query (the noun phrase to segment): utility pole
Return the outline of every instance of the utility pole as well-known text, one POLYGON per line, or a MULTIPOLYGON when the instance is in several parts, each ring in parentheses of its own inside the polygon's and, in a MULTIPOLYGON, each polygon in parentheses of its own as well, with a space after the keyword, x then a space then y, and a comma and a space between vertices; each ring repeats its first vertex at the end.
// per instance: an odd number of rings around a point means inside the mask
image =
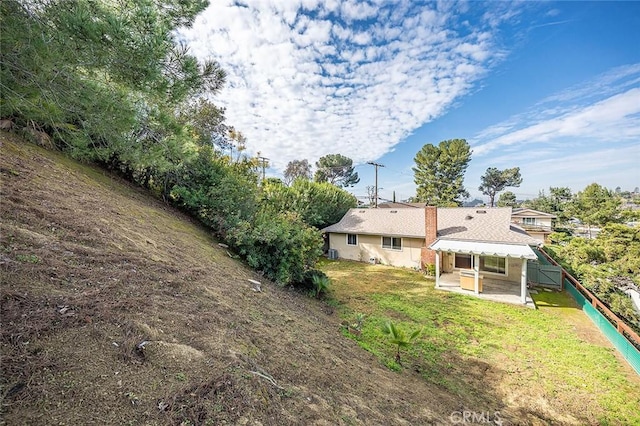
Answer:
POLYGON ((368 162, 367 164, 373 165, 375 168, 375 208, 379 207, 378 206, 378 167, 386 167, 383 165, 378 163, 372 162, 368 162))
POLYGON ((262 164, 262 181, 266 180, 265 179, 265 172, 266 164, 269 159, 265 157, 261 156, 258 156, 257 158, 262 164))

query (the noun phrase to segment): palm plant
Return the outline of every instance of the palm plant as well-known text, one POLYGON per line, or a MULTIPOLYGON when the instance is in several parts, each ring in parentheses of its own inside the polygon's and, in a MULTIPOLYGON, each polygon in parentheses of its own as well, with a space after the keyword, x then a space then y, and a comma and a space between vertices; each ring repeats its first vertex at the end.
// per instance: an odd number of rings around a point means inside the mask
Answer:
POLYGON ((364 321, 366 317, 365 314, 361 313, 356 313, 355 317, 356 323, 352 325, 352 327, 359 331, 361 331, 364 321))
POLYGON ((397 346, 397 350, 395 360, 397 363, 401 365, 401 358, 400 354, 401 348, 405 348, 411 345, 418 336, 422 333, 423 329, 417 330, 408 335, 402 330, 397 328, 392 321, 387 321, 383 327, 382 332, 389 337, 391 343, 397 346))
POLYGON ((314 275, 312 278, 312 282, 315 288, 315 293, 316 298, 320 298, 323 293, 326 293, 332 281, 327 276, 321 275, 314 275))

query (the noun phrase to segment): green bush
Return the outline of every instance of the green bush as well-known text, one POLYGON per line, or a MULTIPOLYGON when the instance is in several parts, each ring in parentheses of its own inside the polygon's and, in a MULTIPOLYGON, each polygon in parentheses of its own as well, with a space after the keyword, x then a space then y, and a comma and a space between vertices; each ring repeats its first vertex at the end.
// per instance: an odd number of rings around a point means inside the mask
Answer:
POLYGON ((436 268, 435 264, 425 264, 424 266, 424 270, 426 275, 431 277, 435 277, 436 273, 436 268))
POLYGON ((313 268, 322 252, 323 241, 319 232, 303 223, 296 213, 276 213, 261 211, 250 221, 243 221, 229 230, 227 240, 247 261, 252 268, 262 271, 267 277, 283 285, 304 281, 306 271, 313 268))

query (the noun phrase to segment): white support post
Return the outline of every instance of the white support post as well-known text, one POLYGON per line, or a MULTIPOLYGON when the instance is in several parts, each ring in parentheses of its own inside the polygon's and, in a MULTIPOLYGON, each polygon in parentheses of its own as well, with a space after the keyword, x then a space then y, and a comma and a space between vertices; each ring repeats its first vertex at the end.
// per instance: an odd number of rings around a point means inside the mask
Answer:
POLYGON ((522 258, 521 261, 521 302, 526 305, 527 285, 527 259, 522 258))
POLYGON ((440 267, 440 253, 441 252, 437 251, 435 253, 435 267, 436 283, 435 287, 438 288, 439 288, 440 267))
POLYGON ((479 259, 479 255, 474 255, 473 258, 474 281, 474 292, 476 295, 479 294, 479 263, 480 265, 479 259))

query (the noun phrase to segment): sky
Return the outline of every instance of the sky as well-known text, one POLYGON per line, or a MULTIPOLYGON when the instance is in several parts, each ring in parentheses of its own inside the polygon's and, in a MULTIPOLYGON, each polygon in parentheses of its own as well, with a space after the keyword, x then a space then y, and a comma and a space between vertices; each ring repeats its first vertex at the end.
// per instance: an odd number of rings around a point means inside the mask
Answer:
POLYGON ((473 151, 464 183, 472 198, 488 199, 477 189, 487 168, 520 168, 523 181, 519 188, 508 188, 520 199, 533 198, 550 187, 569 187, 574 193, 595 182, 611 189, 633 190, 640 185, 640 2, 471 2, 270 0, 233 1, 217 0, 200 15, 191 28, 182 30, 176 35, 199 59, 216 59, 228 73, 226 87, 212 100, 225 108, 228 122, 247 137, 247 154, 269 157, 267 176, 280 177, 289 161, 307 159, 312 165, 323 155, 339 153, 353 159, 361 183, 347 190, 365 199, 368 185, 374 185, 374 168, 367 161, 385 165, 377 170, 380 198, 406 199, 415 195, 414 156, 426 144, 436 145, 445 139, 466 139, 473 151))

